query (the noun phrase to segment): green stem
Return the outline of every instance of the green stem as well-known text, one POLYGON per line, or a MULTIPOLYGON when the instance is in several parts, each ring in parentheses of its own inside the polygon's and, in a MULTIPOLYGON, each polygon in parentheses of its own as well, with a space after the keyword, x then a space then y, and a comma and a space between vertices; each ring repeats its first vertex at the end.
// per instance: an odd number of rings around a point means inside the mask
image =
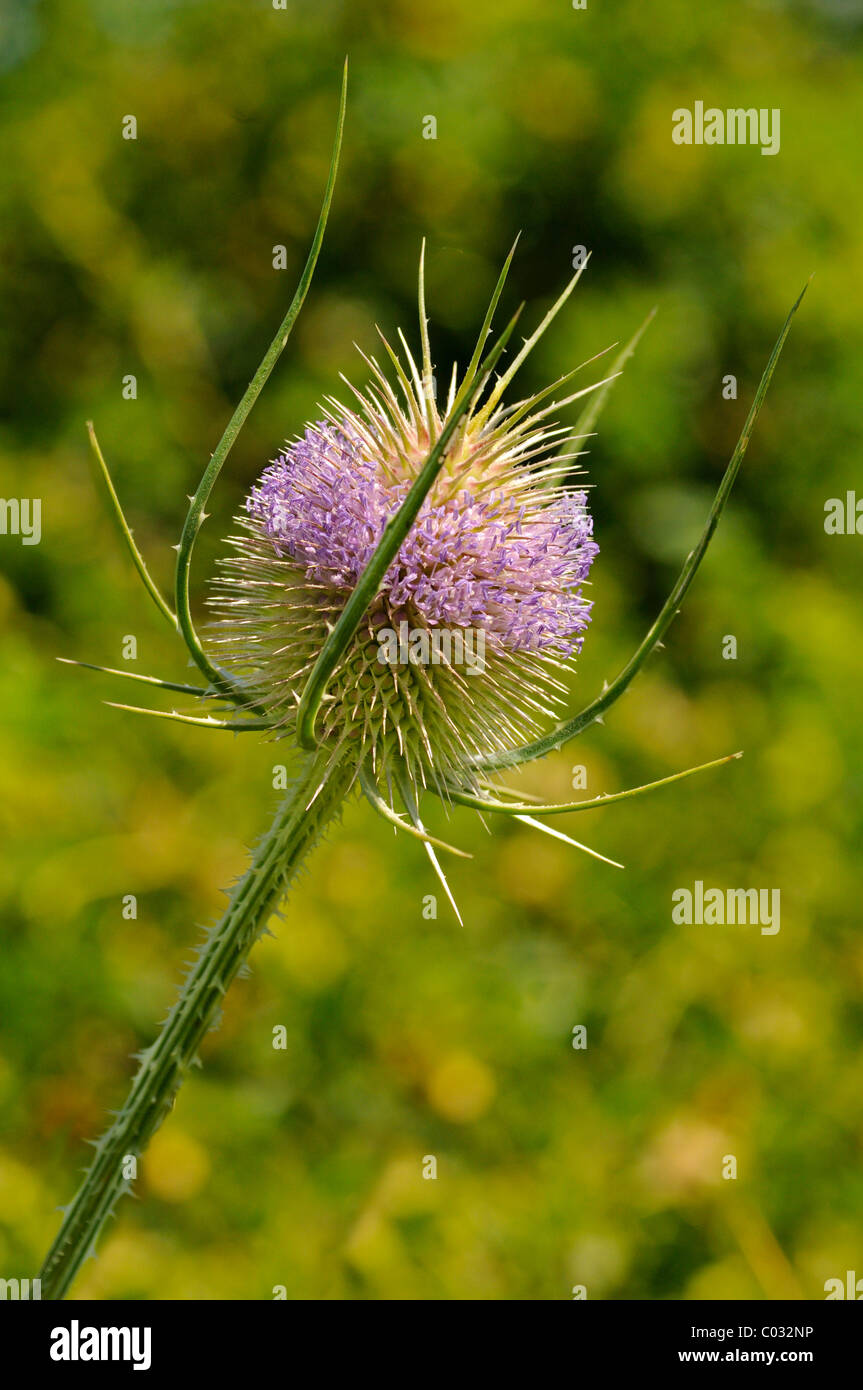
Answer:
POLYGON ((332 765, 331 755, 320 752, 305 760, 299 776, 255 852, 248 870, 235 888, 223 918, 210 933, 155 1043, 144 1052, 126 1102, 96 1147, 96 1154, 81 1186, 65 1213, 61 1228, 47 1256, 41 1274, 43 1299, 64 1298, 83 1262, 95 1251, 95 1244, 119 1197, 133 1189, 122 1173, 129 1157, 139 1158, 165 1118, 207 1032, 216 1025, 223 997, 282 899, 301 862, 340 807, 351 783, 352 769, 344 764, 332 765))

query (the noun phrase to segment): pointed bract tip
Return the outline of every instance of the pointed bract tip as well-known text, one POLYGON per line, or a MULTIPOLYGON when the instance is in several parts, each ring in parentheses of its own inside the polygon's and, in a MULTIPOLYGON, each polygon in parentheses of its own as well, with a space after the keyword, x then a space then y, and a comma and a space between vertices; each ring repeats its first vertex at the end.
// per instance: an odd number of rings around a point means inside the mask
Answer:
POLYGON ((794 314, 800 305, 816 273, 813 271, 802 288, 789 313, 789 318, 794 314))

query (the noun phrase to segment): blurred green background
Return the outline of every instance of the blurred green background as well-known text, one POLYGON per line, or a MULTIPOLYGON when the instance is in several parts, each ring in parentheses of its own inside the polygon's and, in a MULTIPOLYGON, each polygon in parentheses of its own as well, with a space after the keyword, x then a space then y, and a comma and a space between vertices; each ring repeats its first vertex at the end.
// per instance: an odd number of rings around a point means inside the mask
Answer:
POLYGON ((535 387, 633 331, 654 303, 660 312, 606 410, 589 461, 598 541, 594 616, 573 692, 585 704, 628 658, 690 549, 787 308, 814 272, 727 516, 668 642, 602 728, 523 774, 524 789, 567 800, 576 763, 587 767, 589 794, 618 789, 742 747, 744 760, 646 799, 556 823, 627 865, 622 874, 524 827, 429 808, 430 821, 476 855, 450 872, 467 926, 422 917, 422 895, 436 891, 423 852, 355 804, 313 858, 274 940, 264 940, 140 1172, 140 1202, 127 1201, 74 1293, 95 1298, 289 1298, 567 1299, 580 1283, 592 1299, 823 1298, 824 1280, 863 1270, 863 941, 861 937, 861 539, 824 534, 824 501, 861 487, 863 6, 856 0, 732 3, 493 0, 370 3, 160 0, 5 0, 0 18, 0 496, 43 498, 42 544, 0 536, 2 936, 0 974, 0 1275, 34 1276, 88 1151, 173 995, 182 964, 272 811, 274 746, 116 713, 102 699, 136 699, 134 687, 56 664, 57 655, 120 666, 123 637, 137 636, 137 670, 183 679, 186 658, 136 581, 94 485, 83 422, 93 417, 141 546, 166 586, 186 500, 282 314, 306 254, 326 173, 343 54, 351 54, 351 85, 342 171, 317 277, 287 353, 233 452, 195 560, 196 604, 244 490, 344 372, 364 380, 356 350, 401 324, 415 343, 415 272, 424 234, 435 363, 465 362, 502 258, 522 229, 504 309, 525 297, 532 326, 569 277, 574 245, 594 253, 577 293, 521 378, 535 387), (782 930, 672 925, 671 892, 699 878, 709 886, 781 888, 782 930), (781 150, 673 145, 670 112, 694 103, 781 109, 781 150), (126 893, 139 896, 136 922, 120 913, 126 893), (721 1180, 725 1154, 737 1156, 738 1179, 721 1180), (437 1157, 437 1181, 422 1180, 423 1155, 437 1157), (722 399, 724 375, 738 377, 738 400, 722 399), (587 1051, 571 1047, 575 1025, 588 1026, 587 1051), (737 661, 722 660, 725 635, 738 638, 737 661), (125 375, 137 376, 137 400, 122 399, 125 375), (424 116, 437 117, 437 140, 422 139, 424 116), (120 138, 131 113, 139 138, 120 138))

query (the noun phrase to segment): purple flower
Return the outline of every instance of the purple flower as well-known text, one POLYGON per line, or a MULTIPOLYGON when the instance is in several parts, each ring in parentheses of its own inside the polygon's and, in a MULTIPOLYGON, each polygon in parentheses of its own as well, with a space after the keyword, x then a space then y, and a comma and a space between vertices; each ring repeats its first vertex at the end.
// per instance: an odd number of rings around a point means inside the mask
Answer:
MULTIPOLYGON (((500 486, 477 497, 466 486, 443 500, 426 499, 414 527, 382 581, 380 596, 392 612, 402 612, 429 627, 480 628, 490 643, 514 651, 542 651, 566 657, 580 650, 591 607, 581 591, 597 549, 584 491, 559 494, 544 506, 529 509, 524 499, 500 486)), ((301 567, 307 579, 343 598, 352 590, 372 556, 388 519, 398 510, 411 483, 386 479, 379 461, 334 425, 313 424, 267 468, 245 504, 248 514, 260 522, 276 553, 301 567)))

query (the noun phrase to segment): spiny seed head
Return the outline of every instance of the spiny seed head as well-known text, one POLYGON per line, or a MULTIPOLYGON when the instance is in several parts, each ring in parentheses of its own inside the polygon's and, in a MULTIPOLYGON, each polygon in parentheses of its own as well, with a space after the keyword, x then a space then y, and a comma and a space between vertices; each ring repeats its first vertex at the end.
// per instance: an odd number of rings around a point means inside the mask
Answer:
MULTIPOLYGON (((449 443, 440 473, 328 685, 317 720, 317 736, 334 747, 341 746, 382 780, 402 770, 416 784, 471 783, 470 762, 539 735, 563 694, 562 667, 580 650, 592 607, 582 591, 597 551, 585 491, 564 485, 574 456, 555 452, 569 431, 546 424, 549 409, 537 410, 539 396, 506 408, 497 404, 498 385, 462 420, 449 443)), ((292 733, 302 690, 321 648, 450 415, 456 396, 455 371, 444 411, 439 412, 429 366, 421 374, 404 342, 407 369, 385 343, 396 368, 400 398, 373 357, 366 359, 373 379, 352 410, 329 398, 322 419, 285 447, 251 490, 212 602, 218 614, 224 664, 252 687, 285 734, 292 733)))

